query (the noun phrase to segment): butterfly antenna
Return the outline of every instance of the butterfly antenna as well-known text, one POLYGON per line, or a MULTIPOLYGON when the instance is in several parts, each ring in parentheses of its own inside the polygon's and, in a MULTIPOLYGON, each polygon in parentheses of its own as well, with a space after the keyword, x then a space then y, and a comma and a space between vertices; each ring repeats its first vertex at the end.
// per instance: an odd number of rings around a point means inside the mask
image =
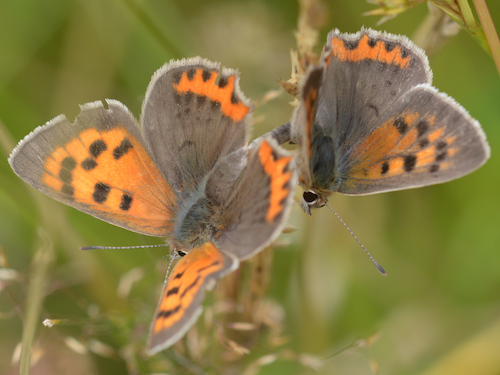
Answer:
POLYGON ((346 228, 361 247, 369 257, 377 269, 382 275, 387 276, 386 272, 383 268, 371 255, 357 237, 341 217, 337 214, 335 210, 333 210, 327 203, 326 205, 335 215, 346 228))
POLYGON ((143 249, 148 248, 167 247, 171 245, 167 244, 156 244, 154 245, 149 245, 129 246, 120 247, 110 246, 96 246, 80 247, 81 250, 85 250, 104 249, 110 250, 123 249, 143 249))

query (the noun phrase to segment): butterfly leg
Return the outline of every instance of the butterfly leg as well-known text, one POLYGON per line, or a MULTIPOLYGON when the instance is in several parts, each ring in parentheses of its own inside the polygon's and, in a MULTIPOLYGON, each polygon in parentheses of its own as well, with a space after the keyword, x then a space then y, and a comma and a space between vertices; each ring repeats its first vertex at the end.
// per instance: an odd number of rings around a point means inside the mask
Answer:
POLYGON ((273 138, 279 145, 283 144, 287 142, 291 142, 291 123, 286 123, 261 136, 254 140, 250 145, 251 150, 258 144, 260 144, 261 140, 267 137, 273 138))

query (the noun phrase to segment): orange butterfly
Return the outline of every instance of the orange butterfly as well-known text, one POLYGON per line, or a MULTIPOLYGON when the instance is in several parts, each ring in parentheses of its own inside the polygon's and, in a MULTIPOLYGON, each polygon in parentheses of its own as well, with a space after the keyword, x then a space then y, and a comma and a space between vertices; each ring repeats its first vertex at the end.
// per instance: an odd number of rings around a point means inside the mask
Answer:
POLYGON ((148 351, 153 354, 170 346, 182 337, 199 316, 205 290, 214 286, 215 282, 268 244, 278 235, 290 208, 293 183, 292 158, 271 139, 264 139, 251 148, 247 147, 251 106, 240 90, 237 72, 200 58, 193 58, 168 63, 154 74, 143 103, 141 124, 137 123, 126 107, 117 101, 107 100, 107 108, 100 102, 84 104, 73 125, 62 114, 38 128, 18 144, 8 161, 19 177, 48 196, 105 221, 138 233, 169 238, 172 249, 182 256, 166 281, 151 328, 148 351))
POLYGON ((356 34, 342 33, 338 30, 331 30, 318 65, 311 67, 304 78, 298 106, 291 121, 272 131, 271 135, 280 143, 290 141, 301 144, 301 152, 297 162, 299 181, 304 190, 301 206, 309 215, 313 208, 323 207, 332 193, 337 192, 349 195, 364 195, 413 188, 445 182, 464 176, 482 166, 490 156, 490 149, 480 125, 454 100, 431 86, 432 75, 425 52, 405 37, 364 28, 356 34))

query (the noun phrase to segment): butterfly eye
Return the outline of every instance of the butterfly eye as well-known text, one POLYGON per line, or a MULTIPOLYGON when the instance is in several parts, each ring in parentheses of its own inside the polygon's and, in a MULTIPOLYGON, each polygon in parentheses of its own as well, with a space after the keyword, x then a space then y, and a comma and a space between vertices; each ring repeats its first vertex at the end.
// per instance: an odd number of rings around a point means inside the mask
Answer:
POLYGON ((309 205, 311 205, 315 204, 319 197, 315 192, 311 191, 305 191, 303 194, 303 198, 305 202, 309 205))

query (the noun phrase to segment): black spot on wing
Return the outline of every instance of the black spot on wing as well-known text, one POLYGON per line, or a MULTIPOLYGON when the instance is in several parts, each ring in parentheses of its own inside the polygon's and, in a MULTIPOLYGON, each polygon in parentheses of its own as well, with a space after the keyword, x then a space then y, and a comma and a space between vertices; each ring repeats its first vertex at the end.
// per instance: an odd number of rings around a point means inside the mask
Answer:
POLYGON ((406 59, 410 54, 410 51, 407 49, 403 47, 400 48, 401 52, 400 54, 402 59, 406 59))
POLYGON ((65 157, 60 165, 64 168, 70 171, 74 169, 76 166, 76 160, 72 157, 65 157))
POLYGON ((113 151, 113 156, 115 160, 118 160, 126 154, 127 154, 129 150, 133 148, 132 144, 128 138, 124 138, 120 144, 120 145, 116 147, 113 151))
POLYGON ((131 196, 127 194, 123 194, 121 200, 120 206, 119 206, 121 210, 126 211, 130 209, 131 205, 131 204, 133 200, 132 196, 131 196))
POLYGON ((68 184, 63 184, 61 191, 62 193, 67 195, 72 196, 74 195, 74 187, 68 184))
POLYGON ((447 152, 445 151, 440 153, 436 156, 435 161, 439 162, 444 160, 447 156, 447 152))
POLYGON ((383 163, 382 166, 381 172, 382 174, 386 174, 389 170, 389 164, 387 161, 383 163))
POLYGON ((221 76, 218 83, 219 88, 224 88, 228 83, 228 79, 227 77, 221 76))
POLYGON ((220 262, 217 260, 215 261, 211 264, 197 270, 197 271, 199 274, 206 270, 207 269, 211 268, 215 266, 219 265, 220 262))
POLYGON ((424 138, 419 141, 419 145, 421 148, 425 148, 430 143, 428 139, 426 138, 424 138))
POLYGON ((187 70, 186 75, 187 73, 187 77, 190 81, 191 80, 193 79, 196 72, 196 69, 195 68, 191 68, 187 70))
POLYGON ((107 150, 107 146, 105 142, 102 140, 96 140, 90 145, 89 150, 90 153, 93 158, 95 159, 102 153, 107 150))
POLYGON ((174 287, 170 289, 166 292, 166 297, 170 296, 171 295, 177 294, 179 291, 179 287, 174 287))
POLYGON ((182 271, 184 272, 178 273, 176 274, 173 279, 178 279, 182 277, 185 271, 182 271))
POLYGON ((180 297, 182 300, 186 294, 187 293, 193 288, 197 285, 201 278, 201 276, 198 276, 182 293, 180 297))
POLYGON ((239 100, 235 93, 233 92, 231 95, 231 103, 234 104, 238 104, 239 102, 239 100))
POLYGON ((71 171, 67 170, 68 169, 61 168, 58 175, 60 180, 65 183, 69 183, 68 184, 72 182, 72 175, 71 171))
POLYGON ((442 149, 446 148, 447 144, 447 142, 445 141, 439 141, 436 146, 436 147, 438 150, 442 150, 442 149))
POLYGON ((399 132, 400 134, 405 135, 408 130, 408 125, 403 117, 399 117, 394 121, 394 125, 399 132))
POLYGON ((172 77, 174 84, 178 85, 182 77, 182 71, 175 71, 172 75, 172 77))
POLYGON ((89 171, 97 167, 98 164, 97 163, 94 159, 89 157, 90 158, 87 158, 81 162, 81 166, 84 170, 89 171))
POLYGON ((110 187, 107 185, 103 183, 100 182, 94 185, 94 191, 92 195, 93 200, 97 203, 104 203, 107 199, 108 195, 110 191, 110 187))
POLYGON ((396 46, 396 44, 392 42, 385 42, 384 45, 384 47, 387 52, 391 52, 396 46))
POLYGON ((203 69, 202 74, 202 78, 204 82, 206 82, 210 79, 211 75, 211 72, 207 70, 203 69))
POLYGON ((427 120, 422 120, 418 122, 416 126, 417 128, 418 133, 418 137, 420 137, 424 135, 428 132, 429 128, 429 124, 427 120))
POLYGON ((347 50, 353 50, 357 48, 359 43, 359 40, 355 40, 357 41, 346 41, 345 40, 344 45, 347 50))
POLYGON ((406 172, 411 172, 414 168, 416 164, 417 158, 415 155, 409 155, 404 158, 404 168, 406 172))
POLYGON ((179 305, 174 308, 169 310, 162 310, 158 312, 157 317, 158 318, 166 318, 176 313, 181 309, 181 305, 179 305))

